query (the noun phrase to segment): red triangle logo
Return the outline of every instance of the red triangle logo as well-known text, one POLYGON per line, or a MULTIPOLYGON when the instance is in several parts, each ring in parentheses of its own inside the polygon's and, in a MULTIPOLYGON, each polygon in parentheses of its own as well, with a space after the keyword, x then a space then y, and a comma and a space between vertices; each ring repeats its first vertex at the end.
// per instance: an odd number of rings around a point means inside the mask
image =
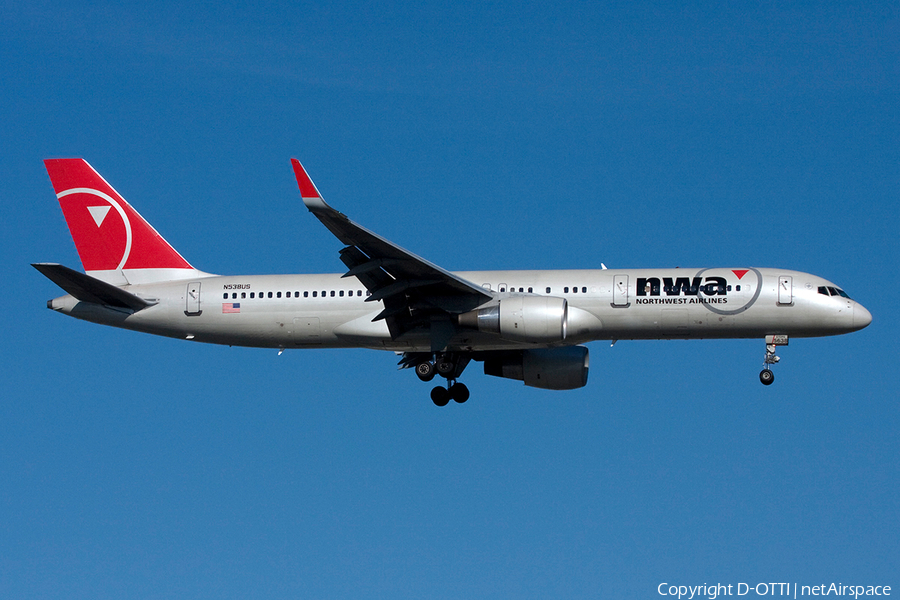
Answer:
POLYGON ((737 276, 740 281, 746 273, 749 272, 749 269, 736 269, 731 271, 737 276))

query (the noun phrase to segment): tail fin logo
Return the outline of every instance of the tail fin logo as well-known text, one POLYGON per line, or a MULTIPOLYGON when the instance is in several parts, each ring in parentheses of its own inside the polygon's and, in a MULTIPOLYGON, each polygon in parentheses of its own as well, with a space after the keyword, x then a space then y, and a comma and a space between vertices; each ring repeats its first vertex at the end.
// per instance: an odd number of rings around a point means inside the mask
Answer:
MULTIPOLYGON (((109 260, 114 260, 120 254, 110 246, 121 247, 121 258, 116 265, 110 264, 85 264, 85 270, 122 270, 130 257, 133 239, 131 223, 123 207, 112 197, 98 190, 87 188, 75 188, 61 192, 57 196, 62 205, 64 198, 74 194, 82 194, 94 196, 107 204, 97 204, 95 200, 78 199, 75 204, 86 208, 92 220, 100 231, 111 208, 115 209, 121 219, 124 231, 124 240, 121 240, 123 231, 114 231, 115 227, 111 222, 101 231, 85 237, 94 239, 96 244, 104 246, 102 255, 109 260)), ((101 256, 95 253, 91 254, 95 257, 101 256)), ((82 263, 87 258, 82 255, 82 263)), ((78 219, 79 222, 87 219, 78 219)), ((81 232, 86 233, 82 227, 81 232)))
MULTIPOLYGON (((86 272, 97 274, 105 272, 142 271, 165 269, 194 270, 124 198, 83 159, 47 159, 45 164, 77 250, 86 272)), ((172 273, 167 273, 165 277, 172 277, 172 273)))
POLYGON ((96 223, 98 228, 102 227, 102 223, 111 208, 108 206, 87 206, 88 210, 96 223))

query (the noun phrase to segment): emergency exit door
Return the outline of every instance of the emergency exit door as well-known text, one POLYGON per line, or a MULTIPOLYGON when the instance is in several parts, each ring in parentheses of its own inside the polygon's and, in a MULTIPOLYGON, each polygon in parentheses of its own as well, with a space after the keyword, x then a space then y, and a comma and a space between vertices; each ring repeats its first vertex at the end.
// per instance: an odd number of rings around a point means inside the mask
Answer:
POLYGON ((186 298, 185 314, 189 316, 196 316, 201 314, 200 301, 200 294, 201 282, 192 282, 187 285, 186 298))
POLYGON ((628 306, 629 301, 628 298, 629 275, 615 275, 613 283, 613 306, 619 306, 623 307, 628 306))
POLYGON ((789 305, 793 304, 792 293, 792 276, 780 276, 778 286, 778 304, 783 305, 789 305))

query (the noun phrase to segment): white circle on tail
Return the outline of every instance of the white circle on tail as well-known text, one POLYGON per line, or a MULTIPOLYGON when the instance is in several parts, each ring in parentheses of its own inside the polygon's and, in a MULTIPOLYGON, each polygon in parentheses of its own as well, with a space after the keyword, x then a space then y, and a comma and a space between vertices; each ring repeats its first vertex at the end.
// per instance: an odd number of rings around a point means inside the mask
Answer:
POLYGON ((74 188, 58 193, 56 197, 60 199, 66 196, 77 193, 87 194, 96 196, 108 202, 116 209, 123 221, 126 233, 126 240, 125 247, 121 261, 116 270, 122 270, 130 256, 132 244, 132 230, 131 225, 126 213, 123 208, 115 199, 108 195, 95 189, 87 188, 74 188))

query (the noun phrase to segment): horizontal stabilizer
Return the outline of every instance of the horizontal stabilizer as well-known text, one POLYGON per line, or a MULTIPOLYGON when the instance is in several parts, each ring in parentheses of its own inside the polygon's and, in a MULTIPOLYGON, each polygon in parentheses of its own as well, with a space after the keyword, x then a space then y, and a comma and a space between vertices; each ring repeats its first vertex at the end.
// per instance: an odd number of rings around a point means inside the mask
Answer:
POLYGON ((156 303, 143 299, 120 288, 85 274, 56 263, 39 263, 31 265, 72 296, 81 301, 137 311, 141 310, 156 303))

